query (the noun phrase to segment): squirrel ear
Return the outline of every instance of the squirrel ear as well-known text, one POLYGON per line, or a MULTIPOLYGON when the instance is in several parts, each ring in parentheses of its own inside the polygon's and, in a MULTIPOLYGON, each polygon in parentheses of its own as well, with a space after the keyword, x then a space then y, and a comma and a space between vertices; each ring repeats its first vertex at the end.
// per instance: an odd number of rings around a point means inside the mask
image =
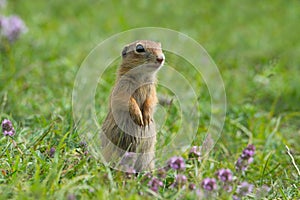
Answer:
POLYGON ((124 57, 127 53, 128 48, 129 47, 125 46, 122 51, 122 56, 124 57))

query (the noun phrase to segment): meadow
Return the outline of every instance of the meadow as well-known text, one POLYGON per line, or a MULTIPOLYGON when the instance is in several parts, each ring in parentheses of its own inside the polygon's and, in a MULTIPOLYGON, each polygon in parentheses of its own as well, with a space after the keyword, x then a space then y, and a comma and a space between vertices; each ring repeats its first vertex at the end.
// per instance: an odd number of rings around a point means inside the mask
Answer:
MULTIPOLYGON (((82 1, 60 0, 44 1, 26 1, 8 0, 3 8, 0 8, 0 16, 18 15, 24 22, 28 30, 13 42, 7 41, 5 37, 0 38, 0 120, 10 119, 16 133, 10 137, 0 133, 0 199, 186 199, 300 199, 300 102, 300 41, 299 37, 300 1, 295 0, 287 1, 280 0, 268 1, 170 1, 82 1), (90 154, 88 145, 83 141, 75 127, 72 114, 72 92, 76 75, 84 59, 95 46, 107 38, 117 33, 139 27, 163 27, 182 32, 195 40, 205 48, 218 67, 225 85, 227 101, 226 118, 221 137, 209 155, 203 156, 187 151, 180 156, 176 166, 170 165, 170 169, 149 174, 141 174, 123 173, 110 169, 90 154), (222 180, 217 172, 222 169, 229 169, 233 175, 227 180, 222 180), (237 162, 239 158, 249 162, 246 169, 237 170, 237 162), (242 188, 243 182, 247 191, 243 195, 242 188), (231 190, 226 190, 226 184, 230 184, 231 190)), ((210 113, 210 99, 204 88, 198 101, 203 112, 198 129, 199 134, 208 128, 210 113)), ((113 75, 107 81, 106 90, 97 91, 97 98, 104 100, 98 104, 98 116, 105 116, 110 89, 113 85, 115 73, 113 70, 106 72, 113 75)), ((164 135, 172 134, 176 129, 171 121, 167 121, 164 135)), ((201 146, 201 140, 197 137, 192 145, 201 146)), ((177 67, 187 73, 189 69, 177 67)))

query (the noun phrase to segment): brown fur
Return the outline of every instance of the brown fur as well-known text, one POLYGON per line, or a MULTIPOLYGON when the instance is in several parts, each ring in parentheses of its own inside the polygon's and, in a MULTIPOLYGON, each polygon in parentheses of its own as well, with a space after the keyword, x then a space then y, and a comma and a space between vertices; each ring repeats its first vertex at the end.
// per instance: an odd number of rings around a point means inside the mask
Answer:
POLYGON ((135 168, 136 171, 151 170, 154 168, 154 148, 156 141, 156 132, 153 117, 154 108, 157 102, 155 82, 156 73, 163 64, 164 56, 162 52, 160 43, 144 40, 131 43, 124 47, 122 54, 122 62, 119 68, 116 82, 110 97, 110 103, 109 112, 103 124, 102 129, 103 133, 101 138, 102 142, 102 154, 105 160, 110 163, 115 167, 120 166, 120 162, 124 164, 125 159, 125 165, 135 168), (135 153, 131 162, 127 162, 124 155, 126 151, 135 153), (140 44, 144 47, 145 52, 136 52, 136 46, 140 44))

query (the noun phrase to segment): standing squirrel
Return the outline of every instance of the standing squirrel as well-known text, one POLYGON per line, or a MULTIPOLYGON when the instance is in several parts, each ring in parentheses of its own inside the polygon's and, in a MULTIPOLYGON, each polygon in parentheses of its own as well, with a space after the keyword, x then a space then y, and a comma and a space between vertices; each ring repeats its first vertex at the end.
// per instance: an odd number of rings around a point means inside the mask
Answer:
POLYGON ((153 119, 153 115, 155 106, 158 101, 156 94, 156 73, 164 63, 165 57, 162 51, 160 43, 147 40, 139 40, 124 46, 122 53, 122 62, 118 70, 116 83, 110 96, 110 100, 109 111, 102 126, 101 143, 102 141, 102 155, 107 163, 111 164, 115 167, 128 167, 132 168, 136 171, 153 170, 154 166, 156 136, 155 123, 153 119))

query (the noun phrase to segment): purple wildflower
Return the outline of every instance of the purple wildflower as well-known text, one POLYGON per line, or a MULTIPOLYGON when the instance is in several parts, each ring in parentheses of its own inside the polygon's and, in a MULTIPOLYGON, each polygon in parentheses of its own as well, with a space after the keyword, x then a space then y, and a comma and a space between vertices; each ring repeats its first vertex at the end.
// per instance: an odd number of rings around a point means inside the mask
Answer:
POLYGON ((49 151, 49 155, 52 159, 53 158, 56 151, 57 150, 53 147, 51 147, 49 151))
POLYGON ((202 190, 198 189, 196 190, 196 194, 198 198, 199 199, 204 199, 205 197, 205 196, 202 190))
POLYGON ((79 144, 80 147, 84 149, 88 148, 87 147, 87 143, 85 141, 81 141, 79 144))
POLYGON ((253 158, 253 157, 255 153, 255 146, 251 144, 249 145, 244 149, 242 153, 238 159, 236 163, 236 170, 239 171, 245 171, 247 169, 248 165, 252 163, 254 159, 253 158))
POLYGON ((90 193, 94 193, 95 191, 95 189, 94 188, 90 188, 89 191, 90 193))
POLYGON ((7 119, 4 119, 2 122, 2 131, 4 136, 13 136, 15 134, 15 130, 13 126, 11 121, 7 119))
POLYGON ((168 162, 168 167, 169 167, 175 170, 184 170, 185 168, 185 162, 183 158, 181 157, 175 157, 177 156, 170 158, 170 160, 168 162))
POLYGON ((243 182, 237 186, 237 188, 236 192, 238 197, 242 197, 247 195, 248 194, 252 192, 254 186, 253 185, 248 183, 249 182, 243 182))
POLYGON ((233 178, 233 176, 231 170, 227 169, 221 169, 215 174, 217 175, 219 180, 225 182, 231 182, 233 178))
POLYGON ((223 187, 224 191, 229 192, 231 192, 233 188, 232 185, 226 184, 224 184, 223 187))
POLYGON ((161 168, 157 170, 157 175, 158 177, 163 179, 164 178, 166 177, 167 173, 165 169, 163 168, 161 168))
POLYGON ((152 173, 150 172, 145 173, 143 176, 145 179, 151 179, 152 177, 152 173))
POLYGON ((79 147, 82 149, 84 157, 85 156, 87 156, 89 152, 87 147, 88 147, 87 143, 85 141, 81 141, 79 144, 79 147))
POLYGON ((247 169, 248 165, 248 163, 240 157, 239 157, 235 165, 236 170, 239 171, 245 171, 247 169))
POLYGON ((188 156, 190 157, 188 158, 198 158, 198 160, 201 155, 200 148, 200 146, 193 146, 190 151, 188 156))
POLYGON ((249 159, 249 158, 253 157, 253 156, 255 152, 255 146, 252 144, 249 145, 244 149, 242 154, 241 157, 245 159, 249 159))
POLYGON ((240 200, 240 199, 237 195, 233 195, 232 198, 234 200, 240 200))
POLYGON ((216 189, 217 188, 216 181, 214 178, 206 178, 202 181, 202 185, 203 189, 208 190, 206 191, 211 191, 216 189))
POLYGON ((187 177, 185 175, 181 174, 177 174, 175 177, 175 179, 172 185, 170 186, 171 188, 180 187, 184 186, 187 181, 187 177))
POLYGON ((196 189, 196 185, 194 183, 190 183, 189 186, 190 191, 191 190, 195 190, 196 189))
POLYGON ((73 194, 69 194, 67 197, 68 200, 76 200, 76 196, 73 194))
POLYGON ((10 16, 6 17, 4 16, 0 16, 0 36, 2 36, 8 40, 12 43, 13 42, 22 34, 26 32, 27 32, 27 28, 22 19, 17 16, 10 16))
POLYGON ((143 175, 141 179, 141 182, 144 183, 146 183, 147 181, 147 183, 151 180, 153 176, 151 172, 148 172, 144 174, 143 175))
POLYGON ((260 188, 258 188, 255 195, 256 199, 261 199, 263 198, 270 192, 271 188, 266 185, 264 185, 260 188))
POLYGON ((125 175, 126 173, 126 177, 129 178, 127 179, 134 178, 136 174, 136 169, 135 171, 134 167, 130 166, 127 166, 125 170, 126 170, 125 175))
POLYGON ((163 185, 163 184, 158 178, 154 177, 148 182, 148 185, 152 191, 157 192, 158 192, 159 187, 162 187, 163 185))

